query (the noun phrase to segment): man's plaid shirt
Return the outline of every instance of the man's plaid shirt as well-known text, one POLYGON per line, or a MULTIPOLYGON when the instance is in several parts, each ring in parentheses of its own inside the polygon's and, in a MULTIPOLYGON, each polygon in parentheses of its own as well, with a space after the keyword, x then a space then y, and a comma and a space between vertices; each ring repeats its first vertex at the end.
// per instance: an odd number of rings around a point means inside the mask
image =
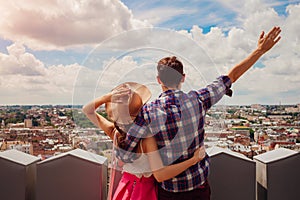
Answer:
MULTIPOLYGON (((134 124, 128 130, 125 142, 125 146, 123 150, 117 150, 117 157, 125 162, 131 162, 138 156, 135 153, 141 138, 149 137, 149 134, 156 138, 158 148, 163 161, 164 165, 168 165, 178 163, 192 157, 195 150, 203 145, 204 135, 204 126, 205 114, 210 107, 215 104, 226 94, 231 96, 231 82, 228 76, 220 76, 215 81, 204 88, 199 90, 193 90, 187 93, 177 90, 168 90, 164 92, 154 101, 143 106, 142 110, 136 119, 134 124)), ((185 171, 173 178, 160 183, 161 187, 167 191, 178 192, 189 191, 200 187, 206 181, 209 171, 209 159, 207 155, 202 161, 192 166, 185 171)))

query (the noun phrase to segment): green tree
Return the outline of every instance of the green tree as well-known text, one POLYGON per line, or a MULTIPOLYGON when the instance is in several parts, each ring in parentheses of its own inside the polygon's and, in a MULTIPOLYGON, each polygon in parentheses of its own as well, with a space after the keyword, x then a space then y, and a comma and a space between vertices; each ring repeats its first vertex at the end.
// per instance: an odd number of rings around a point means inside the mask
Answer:
POLYGON ((254 130, 250 128, 249 131, 249 135, 251 140, 254 140, 254 130))

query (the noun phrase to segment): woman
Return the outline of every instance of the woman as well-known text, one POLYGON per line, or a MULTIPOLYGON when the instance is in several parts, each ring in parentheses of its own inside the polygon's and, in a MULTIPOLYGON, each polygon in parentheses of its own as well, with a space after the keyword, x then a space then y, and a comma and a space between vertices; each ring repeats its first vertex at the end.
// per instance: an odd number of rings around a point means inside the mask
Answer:
MULTIPOLYGON (((132 163, 125 163, 123 166, 123 172, 121 180, 114 194, 113 199, 116 200, 127 200, 157 199, 157 192, 154 178, 159 182, 169 179, 179 174, 205 157, 205 151, 204 147, 198 148, 193 157, 183 162, 167 166, 164 166, 157 148, 156 140, 152 137, 148 137, 141 140, 137 153, 142 154, 132 163)), ((126 131, 137 115, 140 109, 151 97, 151 93, 146 86, 132 82, 127 82, 113 89, 110 93, 95 99, 83 107, 83 111, 88 118, 98 127, 102 129, 114 142, 117 147, 122 147, 126 133, 126 131), (96 112, 96 109, 105 103, 106 112, 112 121, 108 120, 96 112)))

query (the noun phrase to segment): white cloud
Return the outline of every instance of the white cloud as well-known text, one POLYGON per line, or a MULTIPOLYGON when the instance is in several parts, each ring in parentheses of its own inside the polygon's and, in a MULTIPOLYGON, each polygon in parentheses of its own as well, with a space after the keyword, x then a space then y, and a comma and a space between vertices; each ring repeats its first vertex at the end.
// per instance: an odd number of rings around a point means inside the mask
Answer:
POLYGON ((155 25, 160 24, 169 20, 176 16, 181 15, 188 14, 192 14, 198 11, 195 8, 195 10, 179 8, 169 6, 167 7, 163 7, 153 8, 149 10, 136 11, 135 15, 138 19, 149 22, 150 23, 155 25))
POLYGON ((250 0, 252 1, 246 0, 237 1, 231 0, 216 0, 225 7, 237 13, 238 17, 245 17, 251 15, 256 12, 259 12, 266 9, 267 7, 266 3, 262 0, 250 0))
POLYGON ((0 59, 1 63, 0 68, 0 74, 4 76, 7 75, 17 75, 15 74, 21 75, 36 76, 45 74, 45 70, 44 65, 41 61, 37 60, 33 55, 25 52, 25 49, 23 45, 16 43, 12 45, 7 47, 8 55, 6 54, 0 54, 0 59))
POLYGON ((95 1, 93 0, 82 1, 78 0, 50 0, 38 1, 30 0, 24 1, 20 0, 12 1, 1 0, 0 15, 0 35, 4 38, 9 40, 22 42, 32 49, 63 49, 70 46, 96 44, 107 38, 127 30, 142 27, 149 26, 149 24, 140 20, 134 19, 130 10, 119 0, 106 1, 100 0, 95 1))
POLYGON ((282 30, 282 39, 274 48, 259 60, 260 67, 264 66, 262 69, 258 68, 252 68, 234 84, 234 97, 227 100, 227 103, 234 104, 269 103, 277 103, 280 101, 283 103, 299 103, 300 96, 297 88, 300 88, 300 75, 299 71, 300 57, 299 51, 300 49, 299 37, 300 25, 299 19, 300 15, 300 5, 291 5, 287 7, 287 16, 279 16, 273 9, 266 7, 246 16, 238 27, 232 27, 226 30, 222 28, 216 27, 206 34, 202 34, 202 29, 196 26, 193 27, 190 34, 184 31, 183 33, 195 39, 197 43, 206 49, 206 51, 211 57, 216 65, 222 73, 227 73, 229 68, 241 61, 256 47, 258 36, 263 29, 266 33, 274 26, 281 26, 282 30))
POLYGON ((84 67, 77 64, 74 64, 65 66, 59 65, 46 68, 45 65, 32 54, 26 52, 24 46, 17 44, 13 44, 7 48, 8 50, 8 54, 0 54, 0 93, 5 95, 1 96, 1 104, 34 104, 61 103, 72 104, 72 95, 75 78, 79 70, 84 67))

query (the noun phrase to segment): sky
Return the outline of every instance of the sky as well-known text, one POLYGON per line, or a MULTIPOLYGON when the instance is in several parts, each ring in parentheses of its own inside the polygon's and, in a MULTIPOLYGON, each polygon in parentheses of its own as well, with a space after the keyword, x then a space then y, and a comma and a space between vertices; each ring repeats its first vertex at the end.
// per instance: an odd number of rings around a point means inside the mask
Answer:
POLYGON ((243 0, 239 1, 227 0, 177 0, 150 0, 52 0, 28 1, 16 0, 12 1, 0 0, 0 105, 24 104, 28 105, 43 104, 85 104, 93 98, 101 95, 124 81, 133 81, 145 84, 153 91, 153 99, 159 94, 159 87, 155 79, 155 65, 159 59, 166 56, 175 55, 183 61, 187 78, 182 90, 196 89, 207 85, 218 76, 227 73, 231 67, 243 60, 256 48, 258 37, 262 31, 268 32, 273 26, 280 26, 282 39, 233 85, 233 97, 224 99, 221 103, 231 105, 268 104, 300 104, 300 41, 300 0, 243 0))

